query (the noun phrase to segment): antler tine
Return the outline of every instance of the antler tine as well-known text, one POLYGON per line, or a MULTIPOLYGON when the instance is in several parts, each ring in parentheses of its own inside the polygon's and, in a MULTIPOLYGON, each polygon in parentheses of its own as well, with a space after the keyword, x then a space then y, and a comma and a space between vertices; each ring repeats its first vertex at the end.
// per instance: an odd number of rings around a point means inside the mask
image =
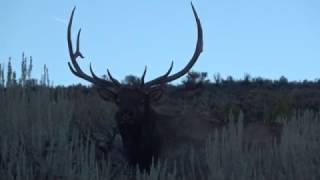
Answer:
POLYGON ((143 86, 144 85, 144 81, 147 70, 147 66, 146 65, 143 73, 141 77, 141 85, 143 86))
POLYGON ((72 11, 68 25, 67 36, 67 40, 70 58, 72 63, 68 62, 68 65, 70 69, 73 74, 94 84, 101 86, 105 86, 110 87, 115 86, 115 84, 106 80, 100 78, 95 75, 92 70, 91 63, 90 66, 90 71, 92 75, 92 77, 84 73, 77 62, 77 58, 80 57, 80 58, 84 58, 84 57, 80 51, 80 40, 81 30, 80 28, 77 35, 77 39, 76 50, 74 53, 73 48, 71 34, 71 30, 72 26, 73 18, 76 7, 74 7, 72 11))
POLYGON ((146 83, 145 84, 146 86, 150 86, 161 83, 162 81, 166 79, 171 72, 172 71, 174 62, 172 61, 170 66, 167 72, 163 75, 157 78, 146 83))
POLYGON ((118 80, 113 77, 108 68, 107 71, 107 72, 110 79, 115 85, 120 86, 121 86, 121 84, 118 80))
POLYGON ((90 72, 92 76, 94 79, 95 80, 105 85, 106 84, 111 84, 109 83, 113 84, 112 83, 104 79, 99 78, 94 72, 92 69, 91 63, 90 62, 89 69, 90 67, 90 72))
POLYGON ((77 35, 77 45, 75 55, 81 57, 83 60, 84 57, 80 51, 80 40, 81 28, 80 28, 77 35))
POLYGON ((197 27, 197 41, 196 48, 192 57, 189 62, 183 69, 176 73, 172 75, 168 76, 160 76, 160 77, 146 83, 146 85, 152 86, 153 85, 162 84, 170 82, 179 78, 187 73, 192 67, 195 63, 202 52, 203 50, 203 33, 201 23, 196 11, 191 1, 192 10, 196 21, 197 27))
MULTIPOLYGON (((72 11, 68 26, 67 34, 67 38, 69 53, 71 61, 73 65, 78 72, 79 69, 81 73, 81 70, 76 61, 76 59, 79 55, 79 53, 74 53, 73 51, 73 47, 71 37, 71 29, 73 20, 74 12, 76 8, 75 6, 72 11)), ((79 52, 79 42, 78 40, 77 46, 77 52, 79 52)), ((78 36, 79 37, 80 37, 80 32, 81 32, 79 29, 78 36)), ((80 40, 79 39, 79 38, 76 39, 80 40)))

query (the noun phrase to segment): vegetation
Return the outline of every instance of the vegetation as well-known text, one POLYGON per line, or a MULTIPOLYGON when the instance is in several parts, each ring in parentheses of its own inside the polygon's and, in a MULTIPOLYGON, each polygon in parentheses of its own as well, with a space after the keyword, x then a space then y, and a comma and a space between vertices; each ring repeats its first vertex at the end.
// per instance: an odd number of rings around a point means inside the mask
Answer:
MULTIPOLYGON (((320 153, 320 116, 319 112, 320 102, 320 81, 289 82, 285 77, 273 81, 261 78, 252 78, 248 74, 241 80, 236 80, 230 77, 224 79, 218 74, 214 76, 214 82, 210 82, 207 78, 207 74, 194 72, 188 75, 183 84, 175 86, 169 84, 163 98, 156 106, 178 107, 182 112, 190 111, 211 112, 222 121, 230 123, 218 132, 212 132, 212 136, 208 139, 201 155, 189 148, 187 157, 173 162, 164 161, 154 165, 151 170, 150 174, 128 169, 124 159, 121 144, 115 125, 114 119, 115 105, 101 100, 93 88, 79 85, 66 87, 60 86, 52 87, 49 80, 48 69, 44 68, 44 74, 39 82, 31 77, 32 65, 32 58, 27 59, 24 55, 21 67, 21 75, 19 79, 9 63, 5 74, 4 66, 0 66, 0 176, 4 179, 85 179, 129 179, 129 177, 137 177, 136 179, 254 179, 320 179, 320 153), (284 126, 281 143, 267 145, 262 148, 258 146, 247 149, 241 141, 244 126, 252 121, 282 122, 284 126)), ((126 78, 125 83, 138 83, 138 78, 126 78)))
POLYGON ((10 56, 9 58, 7 66, 7 76, 5 76, 5 67, 4 63, 2 66, 0 63, 0 87, 3 88, 7 87, 7 88, 15 86, 19 86, 23 87, 30 86, 48 86, 53 84, 53 82, 50 82, 49 77, 49 73, 48 69, 45 64, 44 66, 44 70, 42 75, 41 76, 40 84, 39 84, 37 79, 32 78, 33 59, 31 55, 28 59, 24 53, 22 53, 21 68, 21 75, 19 79, 17 79, 17 75, 16 71, 13 70, 11 62, 12 58, 10 56))

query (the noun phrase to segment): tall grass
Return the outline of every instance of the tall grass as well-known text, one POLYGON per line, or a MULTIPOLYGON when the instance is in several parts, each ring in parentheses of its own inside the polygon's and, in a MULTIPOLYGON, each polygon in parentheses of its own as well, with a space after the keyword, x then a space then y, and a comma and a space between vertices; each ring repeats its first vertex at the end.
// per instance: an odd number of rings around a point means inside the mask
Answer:
POLYGON ((151 179, 211 179, 215 180, 252 179, 279 179, 283 180, 320 179, 320 122, 319 113, 308 111, 297 111, 287 118, 279 119, 285 124, 280 145, 270 144, 262 146, 255 146, 248 149, 242 143, 241 139, 243 131, 243 116, 235 117, 236 121, 231 120, 229 125, 220 132, 213 132, 201 152, 190 149, 187 160, 172 162, 164 160, 159 164, 154 164, 149 174, 138 171, 128 169, 126 163, 122 162, 123 157, 116 158, 120 153, 99 154, 97 139, 92 137, 103 136, 99 143, 103 142, 108 143, 108 134, 101 129, 111 130, 113 123, 113 107, 100 101, 93 96, 88 97, 80 93, 75 98, 71 98, 62 91, 58 94, 49 88, 40 88, 36 90, 17 87, 13 87, 0 91, 0 179, 16 180, 75 179, 79 180, 126 179, 133 178, 146 180, 151 179), (93 122, 92 118, 99 118, 107 123, 97 128, 95 123, 91 126, 84 125, 74 129, 73 122, 78 120, 90 119, 89 122, 93 122), (84 127, 88 127, 88 131, 81 131, 84 127))

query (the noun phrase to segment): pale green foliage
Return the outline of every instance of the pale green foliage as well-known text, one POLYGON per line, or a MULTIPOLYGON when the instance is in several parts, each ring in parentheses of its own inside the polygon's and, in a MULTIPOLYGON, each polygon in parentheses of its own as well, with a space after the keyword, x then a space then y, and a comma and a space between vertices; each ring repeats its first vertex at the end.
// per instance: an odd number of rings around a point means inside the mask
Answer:
POLYGON ((0 64, 0 87, 4 87, 5 83, 4 69, 3 65, 0 64))
POLYGON ((47 66, 45 65, 44 64, 43 73, 41 76, 40 85, 43 86, 50 86, 49 72, 47 66))
MULTIPOLYGON (((213 138, 209 139, 207 145, 207 151, 206 155, 210 171, 210 179, 280 179, 278 180, 287 179, 289 180, 294 179, 317 179, 320 177, 320 173, 318 170, 320 167, 320 154, 318 153, 320 150, 320 132, 318 131, 320 124, 319 114, 308 111, 304 111, 299 113, 294 113, 290 119, 279 119, 285 124, 280 145, 277 144, 257 145, 250 149, 246 149, 242 143, 241 139, 244 129, 242 125, 243 120, 240 113, 237 123, 231 123, 228 129, 224 129, 222 135, 221 134, 222 143, 213 138)), ((212 137, 217 137, 217 134, 212 137)))
POLYGON ((136 176, 138 180, 166 179, 210 179, 215 180, 228 179, 244 179, 279 179, 283 180, 320 179, 320 155, 320 121, 319 114, 307 111, 297 112, 287 119, 278 119, 285 123, 281 145, 268 145, 261 147, 253 147, 247 151, 241 142, 241 138, 243 131, 242 121, 243 117, 241 113, 236 119, 230 115, 230 125, 219 132, 215 132, 207 141, 203 155, 190 150, 189 158, 184 163, 163 161, 159 164, 153 166, 149 175, 138 171, 129 172, 125 165, 115 174, 112 161, 96 159, 95 147, 89 138, 79 138, 79 131, 70 131, 70 123, 75 112, 82 117, 89 117, 86 111, 76 112, 75 106, 87 103, 88 108, 95 107, 94 102, 101 108, 94 109, 93 113, 101 114, 101 120, 112 121, 110 109, 114 111, 113 107, 98 100, 90 101, 81 93, 77 97, 79 103, 75 103, 75 99, 68 97, 63 91, 59 92, 55 100, 50 88, 42 87, 35 90, 18 87, 11 87, 5 91, 0 88, 0 177, 4 179, 66 179, 84 180, 109 179, 126 179, 130 176, 136 176), (100 112, 104 109, 109 112, 100 112))

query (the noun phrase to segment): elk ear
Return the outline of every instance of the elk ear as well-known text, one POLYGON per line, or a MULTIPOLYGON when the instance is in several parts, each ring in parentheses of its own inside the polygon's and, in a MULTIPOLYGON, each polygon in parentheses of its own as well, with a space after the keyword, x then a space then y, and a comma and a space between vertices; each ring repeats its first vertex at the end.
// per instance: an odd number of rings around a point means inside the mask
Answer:
POLYGON ((106 101, 111 101, 116 102, 117 98, 117 94, 113 91, 109 89, 100 88, 96 88, 97 91, 101 98, 106 101))
POLYGON ((150 101, 153 102, 157 101, 162 97, 163 93, 163 88, 154 88, 152 89, 148 92, 148 93, 150 101))

